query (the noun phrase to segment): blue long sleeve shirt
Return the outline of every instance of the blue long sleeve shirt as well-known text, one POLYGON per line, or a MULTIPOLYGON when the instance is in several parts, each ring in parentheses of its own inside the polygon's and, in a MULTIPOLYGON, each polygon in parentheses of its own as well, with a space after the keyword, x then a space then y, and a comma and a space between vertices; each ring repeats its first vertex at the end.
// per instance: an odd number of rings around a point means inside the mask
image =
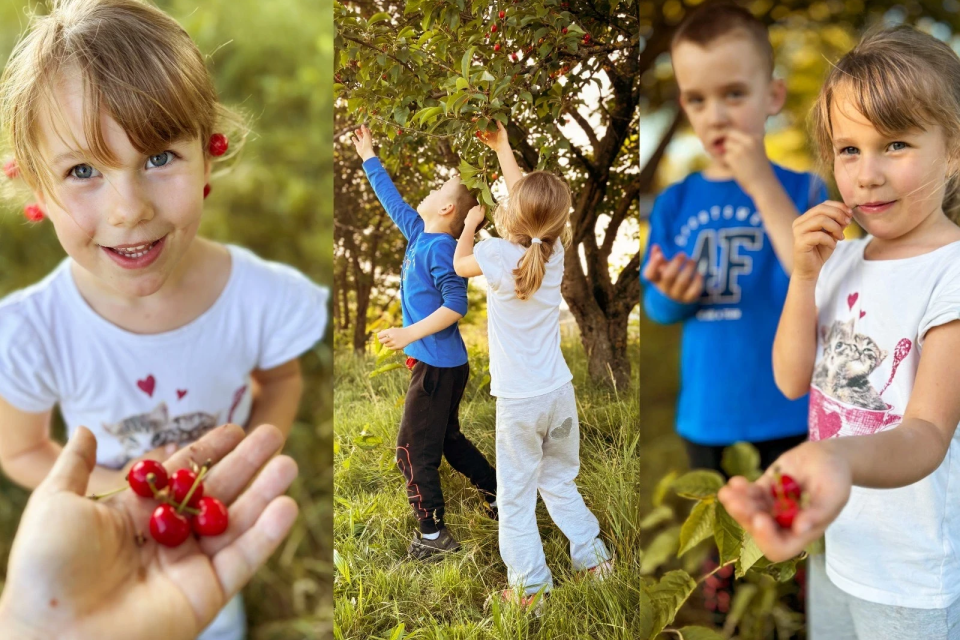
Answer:
MULTIPOLYGON (((677 431, 681 436, 699 445, 726 446, 738 441, 758 442, 804 434, 807 430, 808 399, 788 400, 775 385, 772 364, 772 346, 790 280, 775 254, 753 201, 734 180, 712 181, 697 172, 662 192, 655 202, 651 216, 646 262, 653 244, 659 245, 668 259, 681 252, 698 261, 698 268, 705 278, 705 292, 698 302, 691 304, 676 303, 645 280, 644 309, 650 319, 663 324, 683 322, 680 369, 681 385, 677 410, 677 431)), ((825 183, 814 174, 794 172, 774 164, 775 174, 801 213, 827 199, 825 183)))
MULTIPOLYGON (((376 195, 389 215, 408 241, 401 272, 401 302, 404 327, 408 326, 424 319, 443 306, 464 316, 467 312, 467 281, 455 273, 453 262, 457 241, 448 233, 429 233, 424 231, 424 222, 415 209, 405 202, 377 157, 364 161, 363 167, 376 195)), ((454 324, 440 331, 410 344, 403 350, 405 354, 435 367, 456 367, 468 362, 467 352, 459 331, 458 324, 454 324)))

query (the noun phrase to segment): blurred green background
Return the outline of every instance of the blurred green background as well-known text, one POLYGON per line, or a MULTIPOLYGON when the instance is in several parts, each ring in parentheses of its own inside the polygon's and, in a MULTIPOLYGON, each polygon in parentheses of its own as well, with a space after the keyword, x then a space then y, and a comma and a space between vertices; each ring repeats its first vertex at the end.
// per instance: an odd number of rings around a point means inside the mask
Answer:
MULTIPOLYGON (((207 57, 223 102, 244 112, 251 118, 253 134, 233 171, 213 180, 213 192, 206 206, 201 234, 207 237, 248 247, 264 258, 291 264, 319 283, 332 286, 332 107, 333 43, 332 0, 204 0, 157 0, 155 4, 181 22, 207 57)), ((298 501, 302 513, 290 537, 245 591, 252 639, 329 638, 332 615, 332 355, 329 333, 324 342, 302 359, 306 393, 286 451, 296 459, 302 472, 289 493, 298 501)), ((21 213, 25 201, 0 203, 0 296, 40 280, 65 257, 49 223, 28 224, 21 213)), ((13 535, 28 494, 0 477, 0 585, 13 535)), ((19 0, 0 0, 0 59, 5 61, 26 25, 28 13, 38 3, 19 0)))

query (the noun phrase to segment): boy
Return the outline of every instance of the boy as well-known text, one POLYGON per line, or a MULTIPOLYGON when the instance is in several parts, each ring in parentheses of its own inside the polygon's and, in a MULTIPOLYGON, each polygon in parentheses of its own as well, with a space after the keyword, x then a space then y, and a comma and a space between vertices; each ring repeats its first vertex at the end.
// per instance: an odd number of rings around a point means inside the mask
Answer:
POLYGON ((419 531, 407 549, 412 557, 423 560, 459 550, 460 546, 443 524, 444 504, 438 469, 443 455, 453 468, 465 475, 484 497, 487 512, 496 519, 496 474, 493 467, 460 430, 458 411, 469 373, 467 352, 456 323, 467 311, 466 280, 455 274, 452 257, 468 211, 478 203, 456 175, 428 195, 415 210, 403 200, 374 152, 370 130, 364 126, 356 132, 355 145, 368 178, 380 202, 408 241, 401 276, 401 298, 404 327, 381 331, 377 336, 388 349, 404 350, 413 371, 397 441, 397 463, 407 482, 408 499, 419 522, 419 531))
POLYGON ((771 359, 772 345, 790 277, 793 239, 792 224, 798 215, 826 199, 825 185, 815 174, 792 172, 769 162, 763 144, 765 119, 780 112, 785 100, 785 82, 772 78, 773 54, 765 26, 744 9, 731 5, 708 5, 693 13, 676 31, 670 48, 682 108, 709 155, 709 167, 668 188, 656 199, 651 216, 649 247, 642 276, 647 285, 643 301, 648 317, 661 324, 683 322, 680 393, 676 429, 685 442, 691 467, 719 470, 723 447, 745 440, 758 447, 763 468, 804 439, 807 431, 807 399, 787 400, 775 386, 771 359))

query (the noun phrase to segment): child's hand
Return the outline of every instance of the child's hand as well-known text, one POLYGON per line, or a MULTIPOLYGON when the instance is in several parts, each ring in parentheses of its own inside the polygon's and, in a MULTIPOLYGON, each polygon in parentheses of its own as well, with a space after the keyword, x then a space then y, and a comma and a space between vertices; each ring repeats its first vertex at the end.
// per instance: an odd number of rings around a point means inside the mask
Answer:
POLYGON ((729 129, 726 133, 724 143, 723 160, 732 173, 735 180, 747 193, 753 193, 753 187, 766 179, 776 179, 766 153, 762 137, 758 138, 736 129, 729 129))
POLYGON ((465 220, 465 230, 474 230, 475 233, 486 221, 485 208, 481 205, 477 205, 469 211, 465 220))
POLYGON ((365 161, 376 156, 373 148, 372 135, 369 129, 366 125, 362 125, 361 128, 356 130, 353 139, 357 152, 363 161, 365 161))
POLYGON ((644 277, 666 296, 680 303, 689 304, 696 302, 702 295, 704 288, 704 279, 697 269, 697 262, 688 258, 681 252, 668 261, 658 245, 654 245, 651 250, 650 256, 644 272, 644 277))
POLYGON ((497 127, 497 132, 482 131, 480 137, 481 141, 496 152, 510 149, 508 137, 506 130, 500 121, 496 121, 497 127))
POLYGON ((754 484, 741 477, 734 477, 718 492, 718 498, 728 512, 754 539, 765 556, 773 562, 779 562, 796 556, 809 544, 822 536, 826 528, 839 514, 849 498, 852 481, 851 471, 846 459, 833 453, 830 448, 819 442, 807 442, 785 453, 754 484), (772 493, 776 473, 788 474, 795 479, 806 496, 807 502, 802 505, 790 528, 781 528, 774 519, 772 512, 774 504, 772 493))
POLYGON ((794 260, 792 277, 816 281, 823 266, 835 250, 838 241, 844 240, 843 231, 852 219, 852 209, 843 203, 834 201, 824 201, 801 216, 793 223, 794 243, 794 260))
POLYGON ((412 342, 414 341, 407 328, 390 328, 382 331, 378 333, 378 338, 382 345, 395 351, 399 351, 403 349, 412 342))

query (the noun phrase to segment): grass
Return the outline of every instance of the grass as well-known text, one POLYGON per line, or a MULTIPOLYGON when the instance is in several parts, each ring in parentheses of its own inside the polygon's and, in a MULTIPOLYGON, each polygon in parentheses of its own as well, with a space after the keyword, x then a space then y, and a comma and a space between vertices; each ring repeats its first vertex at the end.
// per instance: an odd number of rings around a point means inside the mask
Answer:
MULTIPOLYGON (((409 376, 403 368, 371 379, 366 375, 374 368, 373 359, 337 351, 335 371, 335 499, 334 536, 336 548, 335 637, 346 639, 389 638, 458 639, 479 638, 635 638, 642 622, 639 587, 640 535, 637 525, 649 502, 640 455, 639 394, 636 386, 616 392, 600 389, 588 381, 585 355, 578 343, 567 342, 563 348, 574 375, 581 425, 581 468, 578 484, 587 503, 599 519, 603 536, 618 559, 617 576, 601 583, 571 572, 567 541, 550 520, 541 502, 537 508, 547 561, 554 574, 555 586, 541 618, 525 615, 513 607, 483 607, 486 597, 506 587, 506 572, 498 552, 496 523, 484 517, 478 493, 445 463, 441 468, 448 526, 463 545, 463 551, 437 564, 423 564, 407 559, 405 550, 416 524, 406 499, 403 479, 394 463, 394 444, 409 376)), ((489 459, 494 461, 495 404, 486 387, 478 387, 488 365, 483 347, 471 348, 472 377, 460 410, 463 430, 489 459)), ((484 342, 467 335, 468 344, 484 342)))

